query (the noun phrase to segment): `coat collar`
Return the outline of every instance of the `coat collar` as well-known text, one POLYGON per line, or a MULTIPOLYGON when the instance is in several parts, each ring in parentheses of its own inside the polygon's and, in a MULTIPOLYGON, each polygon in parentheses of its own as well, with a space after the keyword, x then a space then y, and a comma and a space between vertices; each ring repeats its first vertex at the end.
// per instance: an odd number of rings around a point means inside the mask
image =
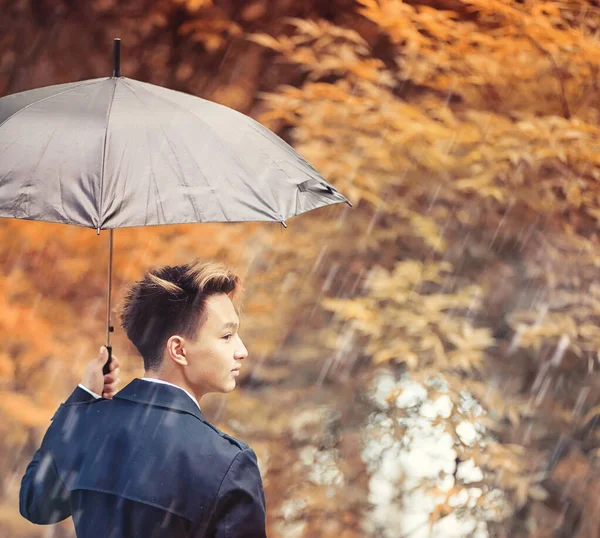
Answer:
POLYGON ((203 422, 207 422, 197 405, 184 391, 177 387, 160 383, 155 383, 136 378, 112 397, 144 404, 176 410, 191 414, 195 416, 203 422))

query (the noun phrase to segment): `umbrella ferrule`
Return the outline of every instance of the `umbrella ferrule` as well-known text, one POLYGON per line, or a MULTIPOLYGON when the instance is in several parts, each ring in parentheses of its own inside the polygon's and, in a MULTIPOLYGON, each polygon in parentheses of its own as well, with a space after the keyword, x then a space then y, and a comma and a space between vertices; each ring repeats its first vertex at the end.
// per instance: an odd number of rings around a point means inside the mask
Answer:
POLYGON ((120 38, 114 38, 114 45, 113 68, 113 77, 120 77, 120 50, 121 42, 120 38))

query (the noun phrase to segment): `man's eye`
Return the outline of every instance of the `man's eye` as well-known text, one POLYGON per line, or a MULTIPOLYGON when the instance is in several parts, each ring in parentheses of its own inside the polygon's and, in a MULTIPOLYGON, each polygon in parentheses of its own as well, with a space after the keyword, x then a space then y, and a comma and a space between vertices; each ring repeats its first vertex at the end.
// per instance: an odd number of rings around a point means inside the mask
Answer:
POLYGON ((228 334, 224 336, 223 339, 227 340, 228 341, 232 338, 232 334, 228 334))

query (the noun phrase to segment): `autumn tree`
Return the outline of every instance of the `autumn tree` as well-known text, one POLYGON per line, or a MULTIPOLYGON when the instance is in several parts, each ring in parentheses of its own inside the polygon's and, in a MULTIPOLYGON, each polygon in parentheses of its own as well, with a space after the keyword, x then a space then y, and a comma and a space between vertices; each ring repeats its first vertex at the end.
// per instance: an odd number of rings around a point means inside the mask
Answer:
MULTIPOLYGON (((196 256, 214 256, 237 265, 247 278, 244 328, 255 365, 238 392, 202 403, 209 418, 256 448, 266 485, 270 536, 395 536, 418 491, 431 500, 423 525, 442 535, 445 523, 460 519, 481 523, 496 536, 597 536, 596 451, 599 292, 594 281, 598 265, 597 62, 598 8, 591 2, 467 0, 330 2, 222 2, 132 1, 126 3, 2 2, 2 92, 108 74, 107 44, 118 32, 124 40, 123 73, 207 97, 253 114, 291 141, 301 154, 355 203, 355 209, 332 207, 293 220, 286 231, 258 225, 207 225, 125 230, 115 233, 115 294, 149 264, 182 262, 196 256), (423 442, 419 428, 438 433, 456 457, 437 477, 414 480, 392 463, 423 442)), ((2 304, 0 358, 4 403, 1 443, 4 499, 0 524, 16 537, 36 534, 13 510, 21 469, 57 405, 72 388, 104 329, 106 234, 38 223, 0 222, 2 304)), ((126 380, 140 373, 139 360, 121 334, 115 335, 126 380)))
MULTIPOLYGON (((339 243, 337 259, 370 259, 381 265, 370 269, 367 284, 347 297, 325 299, 322 306, 334 312, 340 329, 359 333, 366 356, 372 366, 399 365, 391 371, 424 382, 431 399, 440 398, 439 377, 443 378, 453 411, 442 423, 454 441, 458 465, 471 462, 483 469, 483 478, 476 485, 478 500, 471 508, 480 520, 498 520, 492 527, 501 535, 545 536, 553 531, 586 537, 595 524, 594 503, 559 496, 566 478, 563 461, 588 461, 579 468, 591 473, 597 440, 592 425, 597 414, 597 318, 599 313, 596 288, 598 224, 597 147, 598 120, 596 75, 598 9, 591 3, 470 1, 426 3, 394 0, 359 0, 359 12, 377 27, 378 36, 369 42, 357 32, 322 21, 291 20, 296 30, 293 35, 255 35, 252 39, 301 67, 308 76, 302 87, 285 86, 266 97, 271 109, 261 117, 272 125, 289 125, 297 148, 341 189, 360 203, 347 230, 352 240, 339 243), (458 422, 472 421, 480 441, 467 443, 456 431, 458 422), (470 415, 461 404, 466 394, 477 402, 484 416, 470 415), (505 495, 501 508, 492 513, 486 501, 496 493, 505 495)), ((438 484, 425 484, 440 500, 430 519, 432 529, 462 506, 456 500, 474 487, 455 475, 451 485, 440 493, 438 484)), ((393 417, 402 412, 395 403, 398 394, 392 391, 384 411, 393 417)), ((327 328, 323 340, 339 346, 339 340, 327 328)), ((394 428, 395 436, 406 436, 406 428, 394 428)))

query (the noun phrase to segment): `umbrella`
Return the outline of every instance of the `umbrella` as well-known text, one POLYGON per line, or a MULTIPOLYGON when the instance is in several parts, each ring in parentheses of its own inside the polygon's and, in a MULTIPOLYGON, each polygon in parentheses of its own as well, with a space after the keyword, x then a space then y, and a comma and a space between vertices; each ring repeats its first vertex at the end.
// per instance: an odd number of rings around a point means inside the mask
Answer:
POLYGON ((343 202, 351 204, 290 146, 271 131, 249 117, 225 106, 187 94, 120 76, 120 39, 114 39, 114 76, 39 88, 0 98, 0 216, 76 225, 109 232, 108 282, 106 328, 106 346, 110 352, 105 374, 110 363, 111 303, 113 233, 115 228, 203 222, 275 221, 285 226, 286 219, 323 206, 343 202))

